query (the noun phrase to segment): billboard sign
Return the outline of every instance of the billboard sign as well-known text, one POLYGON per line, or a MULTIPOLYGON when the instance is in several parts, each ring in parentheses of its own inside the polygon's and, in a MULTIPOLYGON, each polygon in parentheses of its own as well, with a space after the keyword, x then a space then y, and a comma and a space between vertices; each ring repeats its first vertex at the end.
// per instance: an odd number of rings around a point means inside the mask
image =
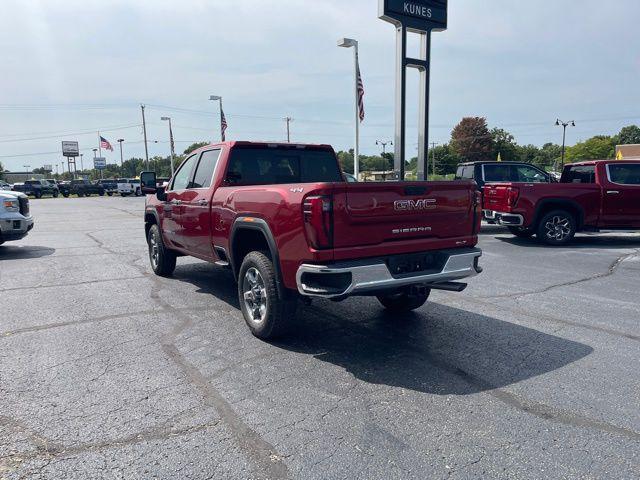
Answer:
POLYGON ((77 157, 80 155, 79 148, 79 143, 75 141, 62 141, 62 151, 64 157, 77 157))
POLYGON ((94 168, 97 170, 102 170, 106 169, 107 164, 106 159, 107 158, 101 157, 96 157, 98 158, 94 158, 94 168))
POLYGON ((50 165, 45 165, 43 166, 43 170, 47 172, 52 172, 53 170, 52 165, 48 164, 50 165))
POLYGON ((409 29, 419 31, 442 31, 447 29, 447 4, 448 0, 379 0, 379 17, 384 20, 392 23, 397 26, 401 25, 409 29))

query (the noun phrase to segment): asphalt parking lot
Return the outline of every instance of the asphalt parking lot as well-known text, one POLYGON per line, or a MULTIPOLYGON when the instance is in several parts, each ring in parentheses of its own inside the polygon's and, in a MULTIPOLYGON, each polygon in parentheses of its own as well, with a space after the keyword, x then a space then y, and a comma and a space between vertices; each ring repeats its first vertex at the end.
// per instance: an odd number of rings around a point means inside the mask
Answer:
POLYGON ((497 227, 487 227, 481 238, 484 271, 463 294, 435 292, 429 305, 400 319, 387 316, 374 299, 351 299, 343 303, 318 302, 300 309, 298 325, 289 338, 271 345, 251 337, 239 312, 231 273, 192 259, 180 259, 174 279, 161 279, 150 274, 141 215, 144 199, 115 197, 32 201, 36 227, 26 239, 0 246, 0 479, 135 478, 223 479, 586 478, 638 478, 640 474, 640 297, 640 235, 579 236, 572 247, 545 249, 533 240, 515 239, 497 227))

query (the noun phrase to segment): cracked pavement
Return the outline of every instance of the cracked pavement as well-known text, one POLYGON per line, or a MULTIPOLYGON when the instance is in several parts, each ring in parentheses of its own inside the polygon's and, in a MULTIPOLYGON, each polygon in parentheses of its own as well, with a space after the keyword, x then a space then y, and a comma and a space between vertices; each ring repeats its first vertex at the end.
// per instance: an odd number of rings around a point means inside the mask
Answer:
POLYGON ((628 234, 580 235, 573 246, 555 249, 512 237, 497 227, 485 227, 481 239, 484 272, 464 293, 433 292, 431 302, 414 314, 390 318, 373 299, 355 298, 339 304, 320 301, 299 309, 298 323, 289 337, 269 345, 250 336, 239 311, 231 273, 194 259, 181 258, 172 280, 153 276, 148 265, 142 220, 143 199, 114 197, 32 201, 36 227, 26 239, 0 246, 0 479, 251 479, 638 478, 640 474, 640 348, 638 280, 640 273, 640 236, 628 234))

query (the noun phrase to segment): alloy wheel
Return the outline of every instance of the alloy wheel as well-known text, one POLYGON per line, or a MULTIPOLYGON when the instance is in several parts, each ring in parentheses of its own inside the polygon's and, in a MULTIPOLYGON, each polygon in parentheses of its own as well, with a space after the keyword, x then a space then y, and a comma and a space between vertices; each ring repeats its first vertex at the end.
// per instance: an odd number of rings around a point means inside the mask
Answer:
POLYGON ((545 227, 546 231, 546 235, 549 239, 553 239, 557 241, 562 241, 568 237, 571 233, 571 223, 569 219, 562 216, 556 215, 546 222, 545 227))
POLYGON ((246 271, 243 281, 243 295, 246 311, 249 313, 250 321, 256 325, 262 324, 265 320, 267 315, 268 301, 268 296, 263 277, 255 267, 251 267, 246 271))

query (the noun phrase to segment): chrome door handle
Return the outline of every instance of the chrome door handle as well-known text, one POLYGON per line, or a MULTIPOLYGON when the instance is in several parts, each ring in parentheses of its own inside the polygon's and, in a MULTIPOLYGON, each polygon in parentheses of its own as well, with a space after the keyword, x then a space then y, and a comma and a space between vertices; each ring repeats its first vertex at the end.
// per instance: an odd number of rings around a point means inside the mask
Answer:
POLYGON ((173 205, 181 205, 182 202, 179 200, 175 200, 175 199, 170 202, 172 206, 173 205))
POLYGON ((615 190, 608 190, 606 193, 610 195, 615 195, 620 194, 620 192, 615 190))
POLYGON ((209 202, 207 201, 209 200, 202 199, 198 201, 198 204, 201 206, 207 206, 209 202))

